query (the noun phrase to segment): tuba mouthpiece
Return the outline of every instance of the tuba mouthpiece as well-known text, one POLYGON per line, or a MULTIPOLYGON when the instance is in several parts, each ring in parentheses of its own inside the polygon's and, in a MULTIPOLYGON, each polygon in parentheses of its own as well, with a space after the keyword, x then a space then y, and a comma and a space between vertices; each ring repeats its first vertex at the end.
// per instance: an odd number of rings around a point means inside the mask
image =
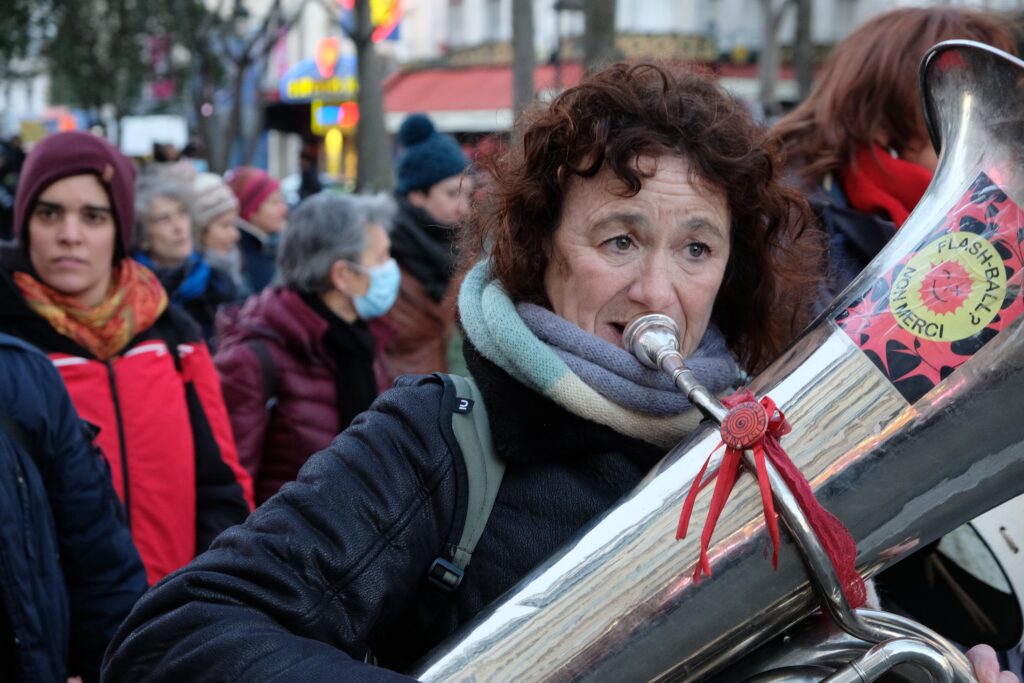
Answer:
POLYGON ((663 314, 650 313, 639 316, 631 321, 626 327, 623 333, 623 346, 646 366, 664 372, 670 376, 676 386, 704 415, 720 424, 727 411, 709 390, 701 384, 695 375, 686 366, 680 351, 680 331, 676 322, 671 318, 663 314))
POLYGON ((663 314, 651 313, 639 316, 631 321, 626 327, 623 333, 623 344, 626 350, 630 352, 645 365, 654 369, 662 369, 661 360, 664 353, 679 352, 679 327, 673 319, 663 314))

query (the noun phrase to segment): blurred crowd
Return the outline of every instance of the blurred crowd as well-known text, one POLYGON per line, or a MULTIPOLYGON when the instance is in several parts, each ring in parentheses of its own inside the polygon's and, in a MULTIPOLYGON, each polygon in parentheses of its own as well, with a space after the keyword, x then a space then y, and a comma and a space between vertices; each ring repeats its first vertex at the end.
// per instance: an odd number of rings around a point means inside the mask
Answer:
MULTIPOLYGON (((247 165, 217 176, 192 159, 163 151, 139 166, 102 138, 87 132, 57 132, 24 151, 16 138, 0 146, 0 246, 0 450, 11 464, 0 476, 0 681, 98 680, 104 649, 141 594, 203 553, 223 530, 236 525, 295 478, 310 456, 326 448, 403 374, 467 373, 456 303, 466 268, 456 247, 457 228, 470 218, 476 173, 460 145, 417 113, 401 125, 394 195, 365 196, 321 189, 314 173, 299 205, 290 208, 277 177, 247 165)), ((946 38, 969 38, 1014 51, 1005 29, 984 14, 945 8, 902 10, 878 18, 840 43, 809 100, 776 125, 777 140, 788 156, 787 177, 809 200, 820 229, 816 238, 831 245, 819 308, 852 279, 895 233, 930 182, 936 163, 917 100, 917 65, 928 46, 946 38), (879 56, 878 44, 894 48, 879 56)))
POLYGON ((13 482, 40 510, 24 516, 43 526, 4 540, 12 591, 1 591, 0 611, 0 668, 9 680, 57 680, 64 669, 95 681, 104 644, 143 590, 201 553, 216 536, 292 480, 310 455, 324 448, 401 373, 429 373, 459 366, 461 353, 455 333, 453 226, 466 216, 472 183, 466 156, 452 137, 437 132, 428 118, 414 114, 402 128, 396 196, 313 192, 290 212, 278 180, 259 168, 239 167, 220 177, 162 149, 148 164, 136 164, 103 139, 89 132, 56 133, 35 144, 26 160, 16 141, 4 147, 1 165, 9 241, 0 246, 0 346, 5 380, 0 391, 0 442, 24 459, 13 482), (39 544, 37 552, 22 553, 20 543, 39 544))

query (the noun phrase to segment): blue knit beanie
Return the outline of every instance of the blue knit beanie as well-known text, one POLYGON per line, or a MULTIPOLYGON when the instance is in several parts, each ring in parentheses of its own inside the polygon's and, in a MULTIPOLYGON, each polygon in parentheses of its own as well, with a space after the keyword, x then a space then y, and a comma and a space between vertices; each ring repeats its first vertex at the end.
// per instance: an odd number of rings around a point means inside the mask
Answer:
POLYGON ((457 142, 449 135, 437 132, 432 122, 425 114, 410 114, 402 124, 398 132, 398 139, 404 150, 398 161, 396 194, 403 195, 415 190, 426 191, 437 182, 462 173, 468 165, 468 160, 457 142))

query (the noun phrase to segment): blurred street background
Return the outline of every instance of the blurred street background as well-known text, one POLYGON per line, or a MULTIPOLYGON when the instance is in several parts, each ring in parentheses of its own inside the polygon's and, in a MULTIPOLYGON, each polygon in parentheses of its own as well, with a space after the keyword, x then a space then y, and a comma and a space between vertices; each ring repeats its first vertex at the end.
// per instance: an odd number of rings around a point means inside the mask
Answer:
POLYGON ((791 107, 809 92, 816 70, 832 46, 869 17, 897 7, 926 4, 964 5, 1004 13, 1009 24, 1019 26, 1024 9, 1022 0, 984 0, 920 3, 889 0, 318 0, 3 0, 0 32, 0 237, 9 235, 9 208, 21 161, 34 142, 57 130, 86 129, 101 133, 140 162, 192 160, 200 169, 220 173, 240 165, 258 165, 280 179, 290 204, 299 201, 300 186, 374 190, 391 189, 397 127, 410 112, 426 112, 441 131, 454 135, 471 158, 499 149, 517 111, 535 98, 545 100, 578 80, 585 67, 621 57, 670 57, 702 64, 768 122, 791 107))

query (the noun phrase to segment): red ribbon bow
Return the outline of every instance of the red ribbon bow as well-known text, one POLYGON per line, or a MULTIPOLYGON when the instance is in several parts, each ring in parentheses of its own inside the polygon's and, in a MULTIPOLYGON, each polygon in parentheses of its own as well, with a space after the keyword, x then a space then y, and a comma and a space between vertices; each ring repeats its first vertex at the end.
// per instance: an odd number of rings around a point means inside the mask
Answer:
POLYGON ((700 559, 694 572, 694 581, 699 582, 702 574, 712 575, 708 550, 713 532, 726 502, 737 480, 744 450, 749 448, 753 452, 766 522, 773 547, 772 567, 777 567, 779 547, 778 523, 765 464, 766 458, 771 461, 795 497, 814 531, 821 541, 837 573, 851 607, 859 607, 867 601, 863 580, 855 568, 856 546, 850 533, 836 517, 823 508, 814 495, 807 480, 781 447, 780 438, 791 431, 791 427, 772 399, 765 397, 758 402, 750 390, 742 389, 722 401, 729 411, 721 426, 722 439, 706 460, 692 485, 683 507, 676 535, 677 540, 685 537, 698 492, 717 475, 717 480, 702 534, 700 559), (719 469, 705 480, 704 476, 714 453, 723 446, 727 447, 719 469))

